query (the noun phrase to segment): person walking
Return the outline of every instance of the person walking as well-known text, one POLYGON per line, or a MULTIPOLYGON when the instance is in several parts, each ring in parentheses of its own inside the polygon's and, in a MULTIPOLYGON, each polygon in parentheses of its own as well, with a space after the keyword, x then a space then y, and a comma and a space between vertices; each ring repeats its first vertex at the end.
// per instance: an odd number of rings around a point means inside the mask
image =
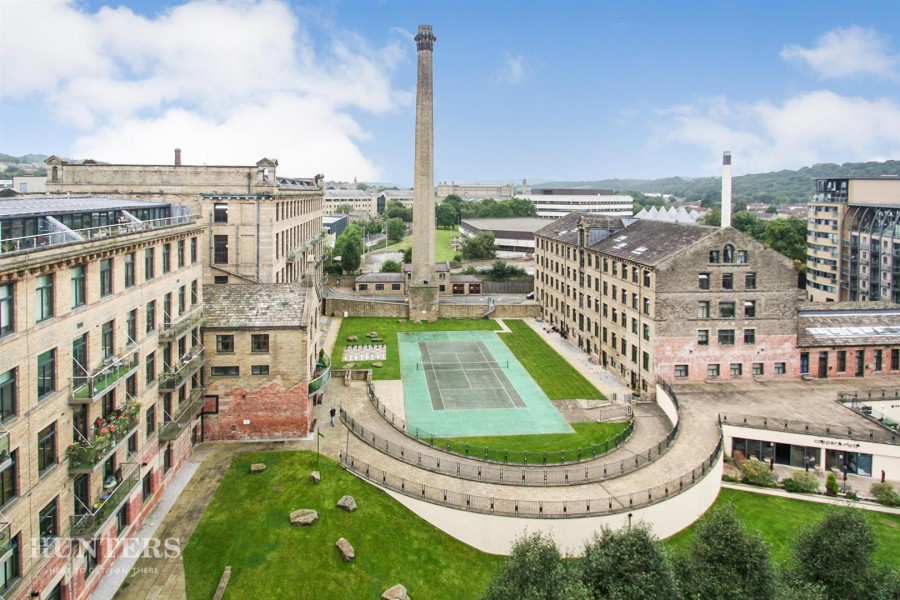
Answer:
POLYGON ((335 427, 335 423, 336 409, 332 406, 329 412, 330 416, 331 424, 332 427, 335 427))

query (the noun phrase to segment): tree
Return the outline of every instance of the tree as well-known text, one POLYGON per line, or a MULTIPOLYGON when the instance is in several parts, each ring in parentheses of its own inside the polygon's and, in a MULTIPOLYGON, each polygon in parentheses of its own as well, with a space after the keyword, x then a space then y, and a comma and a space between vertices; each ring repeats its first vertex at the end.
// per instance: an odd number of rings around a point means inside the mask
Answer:
POLYGON ((352 273, 359 269, 364 248, 362 228, 356 223, 352 223, 345 228, 344 232, 336 239, 334 250, 334 256, 341 256, 340 262, 342 269, 345 273, 352 273))
POLYGON ((380 272, 385 273, 400 273, 402 269, 402 265, 398 262, 393 260, 385 260, 382 264, 380 272))
POLYGON ((698 522, 694 536, 686 552, 680 556, 676 568, 684 595, 689 598, 751 600, 772 598, 775 592, 775 576, 770 557, 769 547, 758 533, 749 531, 737 516, 733 505, 729 504, 712 510, 698 522))
POLYGON ((496 255, 496 248, 494 244, 494 234, 489 231, 479 233, 473 237, 468 237, 463 240, 461 247, 461 253, 463 258, 467 260, 480 259, 493 259, 496 255))
POLYGON ((824 586, 828 599, 868 598, 872 576, 871 565, 876 542, 872 527, 861 510, 842 507, 829 507, 821 521, 800 529, 794 550, 798 576, 804 580, 824 586), (832 549, 841 549, 837 553, 832 549))
POLYGON ((698 220, 698 224, 711 226, 715 226, 717 227, 721 225, 721 209, 717 206, 710 210, 698 220))
POLYGON ((511 554, 505 561, 483 598, 485 600, 590 600, 591 594, 574 575, 571 568, 562 557, 554 541, 545 534, 538 532, 518 539, 514 543, 511 554))
POLYGON ((383 214, 387 218, 398 218, 408 223, 412 221, 412 210, 407 208, 399 202, 395 200, 387 201, 383 214))
POLYGON ((403 263, 406 264, 411 264, 412 262, 412 249, 413 248, 409 247, 403 250, 403 263))
POLYGON ((352 212, 353 208, 349 203, 343 203, 338 206, 335 212, 341 214, 348 214, 352 212))
POLYGON ((493 263, 491 270, 487 272, 490 279, 496 281, 501 281, 511 277, 517 277, 526 275, 525 269, 512 265, 508 265, 505 261, 498 260, 493 263))
POLYGON ((449 229, 453 228, 457 223, 459 215, 458 210, 453 205, 446 202, 443 202, 436 207, 436 221, 437 227, 443 227, 449 229))
POLYGON ((765 222, 761 220, 756 216, 745 211, 740 211, 733 214, 732 221, 732 226, 737 229, 759 240, 763 238, 765 227, 765 222))
POLYGON ((765 224, 765 229, 762 240, 773 249, 796 261, 805 262, 807 250, 806 242, 807 234, 807 220, 796 217, 774 218, 765 224))
POLYGON ((388 238, 392 243, 396 243, 405 237, 407 229, 407 224, 402 219, 394 217, 387 219, 385 226, 385 230, 388 238))
POLYGON ((678 598, 678 589, 670 559, 657 540, 648 525, 640 524, 634 527, 614 531, 604 527, 599 535, 595 533, 592 540, 585 547, 585 555, 581 565, 581 580, 596 598, 607 600, 665 600, 678 598))

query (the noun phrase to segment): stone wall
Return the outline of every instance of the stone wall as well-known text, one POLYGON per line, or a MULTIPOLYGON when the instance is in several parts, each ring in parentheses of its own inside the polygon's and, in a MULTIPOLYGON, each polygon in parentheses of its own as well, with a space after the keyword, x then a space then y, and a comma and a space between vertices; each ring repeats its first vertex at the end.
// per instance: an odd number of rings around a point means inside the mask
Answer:
MULTIPOLYGON (((326 303, 326 315, 343 316, 345 311, 349 317, 363 316, 397 318, 405 319, 409 317, 408 308, 406 304, 339 298, 327 298, 326 303)), ((541 306, 535 302, 524 302, 520 304, 497 305, 495 311, 489 316, 493 318, 528 318, 541 316, 541 306)), ((487 309, 486 304, 440 304, 439 309, 439 318, 482 318, 487 309)))
POLYGON ((337 298, 327 298, 325 302, 325 315, 344 316, 345 311, 350 317, 361 316, 401 318, 408 318, 408 305, 404 303, 394 303, 364 300, 337 298))

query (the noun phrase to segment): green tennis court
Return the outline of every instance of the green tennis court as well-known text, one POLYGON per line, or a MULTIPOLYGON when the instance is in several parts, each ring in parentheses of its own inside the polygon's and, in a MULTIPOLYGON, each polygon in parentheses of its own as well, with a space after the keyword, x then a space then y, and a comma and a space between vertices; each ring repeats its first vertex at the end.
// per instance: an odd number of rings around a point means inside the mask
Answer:
POLYGON ((411 429, 445 437, 462 436, 535 434, 542 433, 568 433, 573 431, 542 390, 494 331, 463 331, 451 332, 397 333, 407 421, 411 429))

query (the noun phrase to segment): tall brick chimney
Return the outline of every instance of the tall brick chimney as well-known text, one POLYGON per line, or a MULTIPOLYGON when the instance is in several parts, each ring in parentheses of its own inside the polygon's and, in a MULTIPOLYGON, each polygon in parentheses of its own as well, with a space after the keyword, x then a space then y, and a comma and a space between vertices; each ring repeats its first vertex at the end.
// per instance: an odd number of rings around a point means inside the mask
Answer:
POLYGON ((174 152, 175 152, 174 165, 177 166, 181 166, 182 164, 181 153, 181 149, 180 148, 176 148, 174 152))

